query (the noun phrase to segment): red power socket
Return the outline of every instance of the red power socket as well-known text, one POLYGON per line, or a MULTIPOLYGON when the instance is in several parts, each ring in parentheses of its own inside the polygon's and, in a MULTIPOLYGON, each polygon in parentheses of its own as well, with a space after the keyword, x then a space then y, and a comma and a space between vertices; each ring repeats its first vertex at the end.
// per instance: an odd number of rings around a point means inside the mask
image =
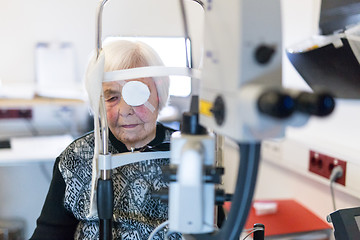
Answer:
POLYGON ((346 168, 347 164, 346 161, 336 158, 320 153, 310 150, 309 159, 309 171, 316 174, 326 178, 329 179, 332 171, 336 166, 340 165, 343 169, 343 173, 341 177, 336 180, 336 182, 345 186, 346 182, 346 168))

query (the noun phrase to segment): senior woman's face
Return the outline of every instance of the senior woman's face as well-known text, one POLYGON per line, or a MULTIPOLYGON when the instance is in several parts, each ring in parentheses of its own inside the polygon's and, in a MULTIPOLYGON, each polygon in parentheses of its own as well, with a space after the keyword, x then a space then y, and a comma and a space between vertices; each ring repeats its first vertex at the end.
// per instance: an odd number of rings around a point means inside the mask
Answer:
POLYGON ((143 79, 130 80, 126 81, 139 81, 145 84, 149 87, 150 95, 148 102, 156 108, 153 112, 143 105, 133 107, 128 105, 121 96, 122 86, 119 82, 107 82, 103 83, 104 96, 107 113, 108 124, 111 131, 117 139, 123 142, 129 150, 132 148, 138 148, 147 144, 155 138, 156 130, 156 122, 158 115, 158 96, 155 84, 152 78, 141 78, 143 79))

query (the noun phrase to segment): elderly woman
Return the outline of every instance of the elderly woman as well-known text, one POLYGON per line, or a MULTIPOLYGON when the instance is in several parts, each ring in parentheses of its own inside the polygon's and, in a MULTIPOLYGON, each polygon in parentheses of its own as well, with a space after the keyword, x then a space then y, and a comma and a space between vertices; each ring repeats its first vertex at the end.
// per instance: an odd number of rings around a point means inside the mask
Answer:
MULTIPOLYGON (((67 147, 56 160, 51 185, 34 233, 31 240, 54 239, 99 239, 99 225, 97 216, 93 217, 88 217, 91 194, 92 162, 94 151, 94 131, 77 139, 67 147)), ((168 143, 174 130, 168 128, 157 122, 158 113, 167 104, 169 88, 169 78, 145 78, 122 81, 104 82, 103 87, 109 130, 109 151, 114 154, 127 152, 135 150, 146 151, 154 151, 168 149, 168 143), (140 82, 149 89, 150 93, 147 103, 137 106, 129 106, 122 96, 122 88, 132 81, 140 82)), ((158 159, 156 160, 148 160, 123 166, 113 170, 114 199, 113 230, 113 239, 147 239, 154 228, 167 219, 167 205, 152 197, 151 193, 167 187, 167 183, 163 181, 161 167, 169 164, 169 159, 158 159)), ((162 65, 160 58, 151 47, 141 42, 115 41, 104 46, 105 56, 105 72, 125 69, 157 65, 162 65)), ((164 231, 160 231, 153 239, 164 239, 165 235, 164 231)), ((173 234, 170 239, 180 239, 179 235, 173 234)))

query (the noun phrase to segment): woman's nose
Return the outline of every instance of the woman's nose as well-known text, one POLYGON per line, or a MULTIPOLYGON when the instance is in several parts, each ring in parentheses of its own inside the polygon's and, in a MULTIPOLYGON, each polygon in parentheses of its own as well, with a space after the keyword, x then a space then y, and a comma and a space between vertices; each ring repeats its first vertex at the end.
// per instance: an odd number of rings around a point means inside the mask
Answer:
POLYGON ((119 111, 120 115, 125 116, 134 114, 134 112, 133 107, 129 105, 125 102, 123 98, 122 98, 119 103, 119 111))

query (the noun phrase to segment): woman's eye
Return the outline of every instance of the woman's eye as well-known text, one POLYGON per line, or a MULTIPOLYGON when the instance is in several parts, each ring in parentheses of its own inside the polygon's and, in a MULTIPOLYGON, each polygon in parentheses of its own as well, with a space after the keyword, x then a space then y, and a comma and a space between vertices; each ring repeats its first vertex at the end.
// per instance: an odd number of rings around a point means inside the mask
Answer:
POLYGON ((113 102, 118 100, 118 96, 112 96, 114 97, 110 97, 105 100, 108 102, 113 102))

